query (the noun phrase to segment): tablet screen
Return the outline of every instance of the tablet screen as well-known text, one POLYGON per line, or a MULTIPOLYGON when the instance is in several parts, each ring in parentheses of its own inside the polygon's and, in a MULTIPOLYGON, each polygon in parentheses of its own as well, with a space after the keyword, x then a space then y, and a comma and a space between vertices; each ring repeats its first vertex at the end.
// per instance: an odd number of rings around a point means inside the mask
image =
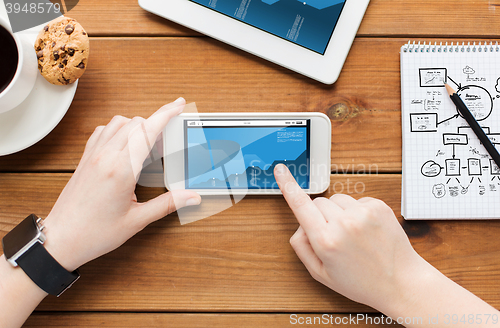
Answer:
POLYGON ((347 0, 189 0, 191 1, 262 30, 323 55, 335 28, 344 5, 347 0))
POLYGON ((185 181, 186 189, 279 189, 273 174, 274 168, 279 162, 286 165, 301 187, 305 189, 309 188, 309 158, 310 154, 309 145, 310 134, 309 129, 310 119, 280 120, 230 119, 232 120, 186 120, 184 128, 185 160, 185 181))

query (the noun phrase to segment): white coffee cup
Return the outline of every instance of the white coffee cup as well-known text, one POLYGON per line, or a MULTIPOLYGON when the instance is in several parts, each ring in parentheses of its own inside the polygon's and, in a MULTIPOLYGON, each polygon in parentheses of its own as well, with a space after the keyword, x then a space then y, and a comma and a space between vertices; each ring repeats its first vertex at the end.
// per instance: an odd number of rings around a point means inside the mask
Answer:
POLYGON ((14 39, 17 46, 19 60, 16 73, 10 83, 0 94, 0 113, 6 112, 16 107, 22 103, 30 93, 36 81, 38 72, 36 53, 34 49, 34 45, 29 40, 26 35, 17 34, 13 34, 9 23, 4 18, 0 16, 0 25, 10 32, 14 39))

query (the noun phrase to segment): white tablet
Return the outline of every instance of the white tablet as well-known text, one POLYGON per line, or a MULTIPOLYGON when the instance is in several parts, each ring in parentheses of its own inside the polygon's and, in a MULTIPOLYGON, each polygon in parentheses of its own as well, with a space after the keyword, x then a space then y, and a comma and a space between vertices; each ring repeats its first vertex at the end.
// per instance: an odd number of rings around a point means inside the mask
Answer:
POLYGON ((261 57, 324 83, 331 84, 337 80, 368 4, 370 0, 199 0, 139 0, 139 5, 146 10, 197 31, 261 57))

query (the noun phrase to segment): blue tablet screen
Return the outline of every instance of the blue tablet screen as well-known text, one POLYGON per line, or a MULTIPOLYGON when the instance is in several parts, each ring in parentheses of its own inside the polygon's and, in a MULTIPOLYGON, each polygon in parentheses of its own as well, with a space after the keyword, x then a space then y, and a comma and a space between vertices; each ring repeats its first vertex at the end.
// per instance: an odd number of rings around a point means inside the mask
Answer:
POLYGON ((324 54, 346 0, 189 0, 191 1, 248 24, 262 30, 318 53, 324 54))

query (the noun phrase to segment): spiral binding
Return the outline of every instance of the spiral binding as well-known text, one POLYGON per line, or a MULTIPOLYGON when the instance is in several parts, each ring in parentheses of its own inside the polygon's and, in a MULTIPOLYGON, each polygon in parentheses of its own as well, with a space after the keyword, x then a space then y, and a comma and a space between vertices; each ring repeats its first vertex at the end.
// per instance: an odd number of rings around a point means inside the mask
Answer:
POLYGON ((476 44, 476 41, 472 45, 469 41, 466 45, 465 42, 459 43, 454 44, 453 41, 449 46, 447 41, 444 45, 441 41, 438 45, 436 41, 434 44, 424 42, 423 44, 409 41, 408 43, 402 46, 401 51, 407 53, 405 52, 413 53, 433 53, 448 52, 452 53, 467 52, 500 52, 500 46, 497 41, 496 43, 491 42, 488 44, 487 42, 476 44))

